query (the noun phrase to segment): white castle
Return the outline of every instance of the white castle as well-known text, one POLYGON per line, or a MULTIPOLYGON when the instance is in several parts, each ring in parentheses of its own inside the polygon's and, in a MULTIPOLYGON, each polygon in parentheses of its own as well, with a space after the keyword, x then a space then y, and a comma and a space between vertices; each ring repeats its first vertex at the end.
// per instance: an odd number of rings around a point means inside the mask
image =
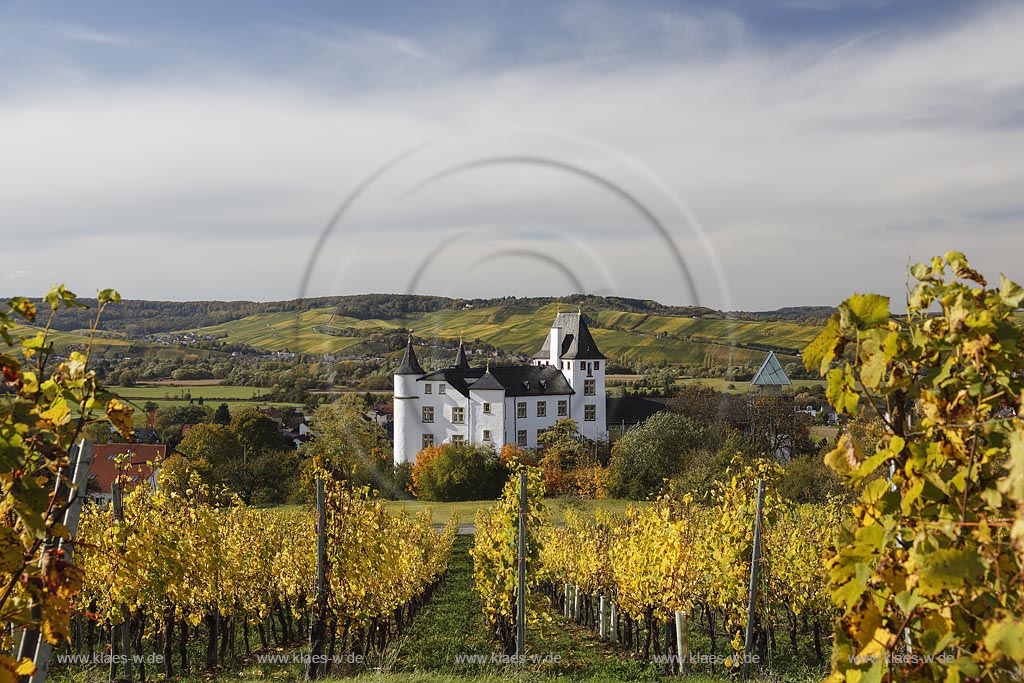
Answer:
POLYGON ((410 339, 401 364, 394 374, 394 463, 414 462, 419 451, 430 445, 465 442, 492 445, 499 450, 508 442, 523 448, 537 448, 539 436, 559 419, 570 418, 576 422, 582 435, 593 440, 607 440, 606 413, 605 358, 598 348, 580 312, 558 314, 539 352, 530 365, 506 367, 476 368, 470 366, 461 341, 453 366, 427 374, 419 364, 410 339))

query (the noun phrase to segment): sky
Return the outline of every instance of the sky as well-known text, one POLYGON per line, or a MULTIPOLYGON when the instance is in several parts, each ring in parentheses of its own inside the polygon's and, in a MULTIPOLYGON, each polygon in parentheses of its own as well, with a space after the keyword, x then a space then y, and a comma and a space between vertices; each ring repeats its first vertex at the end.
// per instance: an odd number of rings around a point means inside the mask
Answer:
POLYGON ((111 286, 130 299, 284 300, 301 296, 386 292, 471 297, 562 295, 580 291, 740 310, 836 304, 853 292, 875 291, 904 300, 908 265, 957 248, 983 273, 1024 279, 1024 3, 927 0, 703 0, 691 2, 297 2, 0 2, 0 296, 40 294, 59 281, 83 295, 111 286))

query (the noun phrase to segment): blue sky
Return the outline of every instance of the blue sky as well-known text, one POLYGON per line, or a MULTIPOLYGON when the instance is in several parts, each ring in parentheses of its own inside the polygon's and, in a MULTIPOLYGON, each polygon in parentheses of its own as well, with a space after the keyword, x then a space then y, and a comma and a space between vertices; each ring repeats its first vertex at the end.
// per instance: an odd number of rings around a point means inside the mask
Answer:
POLYGON ((0 2, 0 206, 0 231, 8 254, 0 294, 33 294, 60 280, 82 293, 112 285, 131 298, 280 300, 298 295, 319 234, 346 197, 383 166, 401 157, 351 205, 316 257, 306 294, 409 290, 456 296, 562 294, 575 290, 747 309, 835 303, 854 290, 902 296, 905 264, 957 247, 984 269, 1024 280, 1019 257, 1024 251, 1024 51, 1018 45, 1024 21, 1021 3, 858 0, 785 0, 754 2, 477 2, 269 3, 0 2))

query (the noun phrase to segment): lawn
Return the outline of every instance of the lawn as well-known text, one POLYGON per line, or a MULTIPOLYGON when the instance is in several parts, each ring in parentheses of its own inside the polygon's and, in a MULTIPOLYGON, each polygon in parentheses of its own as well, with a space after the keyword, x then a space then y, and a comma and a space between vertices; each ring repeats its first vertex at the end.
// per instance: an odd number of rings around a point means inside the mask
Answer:
MULTIPOLYGON (((477 511, 492 506, 494 501, 475 501, 440 503, 416 500, 402 500, 398 501, 386 501, 385 504, 389 512, 404 511, 409 514, 415 514, 427 508, 431 510, 434 523, 440 523, 450 518, 453 512, 457 514, 460 524, 472 524, 477 511)), ((643 506, 649 503, 642 501, 632 501, 620 499, 593 500, 569 498, 553 498, 544 500, 552 523, 564 523, 566 510, 573 506, 592 515, 596 509, 600 509, 613 513, 624 514, 630 506, 643 506)))

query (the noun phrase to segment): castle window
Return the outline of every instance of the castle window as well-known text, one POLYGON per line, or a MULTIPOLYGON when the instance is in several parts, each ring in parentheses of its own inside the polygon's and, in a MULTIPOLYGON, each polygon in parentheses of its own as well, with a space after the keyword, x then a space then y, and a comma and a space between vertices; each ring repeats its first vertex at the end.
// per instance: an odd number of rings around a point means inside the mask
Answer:
POLYGON ((452 407, 452 423, 458 424, 462 424, 464 421, 464 408, 460 407, 452 407))
POLYGON ((547 405, 546 401, 539 401, 537 405, 537 417, 546 417, 546 407, 547 405))
POLYGON ((517 445, 520 447, 527 447, 527 430, 517 430, 517 445))
POLYGON ((430 406, 424 406, 422 409, 422 423, 433 423, 434 419, 434 408, 430 406))
POLYGON ((596 421, 596 405, 592 404, 586 404, 584 407, 584 421, 596 421))
POLYGON ((568 400, 559 400, 557 409, 559 417, 563 417, 567 416, 568 412, 568 400))
POLYGON ((525 402, 521 402, 517 404, 517 418, 527 418, 527 406, 525 402))
POLYGON ((580 370, 585 370, 586 368, 586 363, 583 361, 581 361, 580 364, 580 370))
POLYGON ((428 383, 427 382, 424 386, 424 393, 430 395, 428 394, 432 394, 432 384, 428 383))
POLYGON ((434 446, 434 434, 422 434, 422 448, 426 448, 434 446))
POLYGON ((438 388, 438 394, 446 394, 446 384, 444 383, 439 383, 438 388))
POLYGON ((593 379, 584 379, 584 396, 596 396, 596 381, 593 379))
POLYGON ((451 444, 461 444, 465 442, 465 436, 460 434, 456 434, 451 436, 451 444))
POLYGON ((595 361, 593 365, 594 370, 599 370, 600 368, 600 363, 599 361, 595 361))
POLYGON ((482 405, 482 412, 486 414, 490 414, 491 412, 491 404, 488 402, 484 402, 482 405))
POLYGON ((491 430, 483 430, 483 441, 488 442, 492 440, 491 434, 491 430))

